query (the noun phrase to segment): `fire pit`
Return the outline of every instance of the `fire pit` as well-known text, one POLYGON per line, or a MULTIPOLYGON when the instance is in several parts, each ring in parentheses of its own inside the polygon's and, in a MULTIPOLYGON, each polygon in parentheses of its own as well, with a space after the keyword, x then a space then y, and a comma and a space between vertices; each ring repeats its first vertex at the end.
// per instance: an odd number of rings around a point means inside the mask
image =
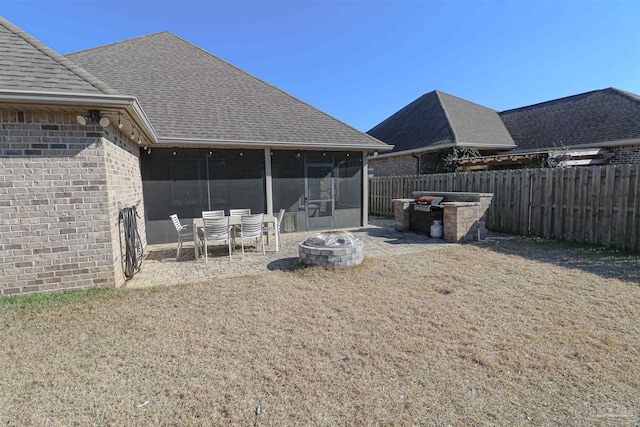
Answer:
POLYGON ((299 260, 305 264, 325 266, 346 267, 351 267, 360 264, 363 260, 363 243, 351 233, 338 231, 329 231, 320 233, 299 244, 299 260))

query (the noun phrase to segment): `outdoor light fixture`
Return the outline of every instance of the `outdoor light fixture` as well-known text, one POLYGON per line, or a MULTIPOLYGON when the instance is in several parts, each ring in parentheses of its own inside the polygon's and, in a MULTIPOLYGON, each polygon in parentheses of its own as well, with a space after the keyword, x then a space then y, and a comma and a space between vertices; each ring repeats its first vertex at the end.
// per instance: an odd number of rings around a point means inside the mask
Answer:
POLYGON ((135 128, 133 128, 130 138, 132 140, 136 139, 135 138, 135 128))
POLYGON ((123 124, 121 120, 120 113, 118 113, 118 128, 121 129, 123 128, 123 124))
POLYGON ((301 153, 299 151, 296 155, 296 158, 300 158, 301 157, 301 153))
POLYGON ((77 116, 76 119, 79 124, 84 126, 89 122, 98 123, 104 128, 108 127, 110 123, 110 119, 106 117, 100 117, 100 110, 89 110, 87 115, 84 116, 80 115, 77 116))
POLYGON ((151 154, 151 146, 150 148, 147 144, 146 146, 145 144, 144 149, 147 153, 147 154, 151 154))
POLYGON ((140 138, 138 138, 138 143, 140 146, 142 142, 140 138))

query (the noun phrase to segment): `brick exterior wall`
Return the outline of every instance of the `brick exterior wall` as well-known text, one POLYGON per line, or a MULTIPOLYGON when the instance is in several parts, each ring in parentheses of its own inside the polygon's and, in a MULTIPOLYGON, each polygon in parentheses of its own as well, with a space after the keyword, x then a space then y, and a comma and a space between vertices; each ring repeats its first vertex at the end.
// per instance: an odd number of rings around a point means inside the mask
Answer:
POLYGON ((611 158, 610 164, 635 164, 640 163, 640 145, 629 145, 625 146, 610 147, 610 150, 615 153, 615 157, 611 158))
POLYGON ((373 169, 373 175, 377 177, 384 176, 396 176, 415 175, 417 171, 417 159, 409 155, 400 155, 398 156, 394 156, 382 158, 370 157, 369 160, 369 168, 373 169))
MULTIPOLYGON (((78 125, 74 114, 34 112, 0 111, 0 272, 0 294, 5 295, 117 286, 122 284, 117 226, 118 201, 126 205, 142 199, 137 147, 96 124, 78 125)), ((140 220, 141 234, 144 240, 144 222, 140 220)), ((140 215, 144 216, 144 209, 140 204, 140 215)))
POLYGON ((420 174, 431 174, 436 173, 438 155, 437 151, 428 152, 420 153, 420 174))

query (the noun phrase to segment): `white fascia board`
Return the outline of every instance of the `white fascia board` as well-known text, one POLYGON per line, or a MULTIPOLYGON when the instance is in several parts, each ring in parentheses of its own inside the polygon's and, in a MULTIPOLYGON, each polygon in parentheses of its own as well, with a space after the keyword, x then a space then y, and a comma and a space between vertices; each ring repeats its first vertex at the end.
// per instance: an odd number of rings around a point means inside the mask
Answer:
POLYGON ((436 151, 446 148, 450 148, 456 145, 453 143, 447 143, 441 145, 425 147, 416 149, 400 151, 392 153, 380 154, 371 158, 370 160, 375 160, 383 158, 393 157, 425 152, 436 151))
POLYGON ((442 149, 454 147, 471 147, 479 149, 504 149, 506 150, 516 148, 516 145, 498 145, 484 144, 480 145, 476 143, 455 142, 455 143, 451 142, 437 145, 429 145, 431 146, 416 149, 400 151, 392 153, 381 154, 370 159, 373 160, 384 158, 427 152, 438 151, 442 149))
POLYGON ((454 146, 461 147, 470 147, 480 149, 513 149, 517 147, 515 143, 513 144, 508 145, 502 144, 483 144, 473 143, 457 142, 454 146))
POLYGON ((521 154, 542 153, 557 152, 563 152, 567 150, 593 149, 611 147, 633 145, 640 145, 640 138, 633 139, 629 139, 609 141, 586 144, 577 144, 553 147, 545 147, 527 150, 517 150, 514 152, 504 153, 507 154, 512 154, 516 155, 521 154))
POLYGON ((48 105, 93 107, 121 109, 125 109, 136 123, 137 128, 143 130, 152 142, 157 142, 158 138, 149 120, 136 97, 121 95, 91 94, 83 93, 59 92, 22 91, 8 90, 4 89, 0 91, 0 103, 25 104, 48 105))
POLYGON ((376 144, 327 144, 303 142, 258 141, 250 140, 220 140, 200 138, 160 138, 157 145, 178 146, 182 145, 189 146, 196 145, 206 147, 210 147, 247 148, 257 147, 277 149, 305 149, 316 150, 367 151, 373 151, 390 150, 394 146, 386 145, 381 146, 376 144))

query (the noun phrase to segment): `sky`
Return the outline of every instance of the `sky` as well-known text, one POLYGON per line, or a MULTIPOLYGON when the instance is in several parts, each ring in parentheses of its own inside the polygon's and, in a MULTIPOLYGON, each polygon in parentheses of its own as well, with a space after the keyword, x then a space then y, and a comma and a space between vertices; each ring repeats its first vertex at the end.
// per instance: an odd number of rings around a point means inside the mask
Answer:
POLYGON ((63 54, 164 30, 168 30, 325 112, 363 131, 368 130, 423 94, 436 89, 500 111, 612 86, 640 95, 640 0, 472 0, 372 1, 368 0, 296 1, 136 0, 103 2, 95 0, 0 0, 0 14, 53 49, 63 54))

